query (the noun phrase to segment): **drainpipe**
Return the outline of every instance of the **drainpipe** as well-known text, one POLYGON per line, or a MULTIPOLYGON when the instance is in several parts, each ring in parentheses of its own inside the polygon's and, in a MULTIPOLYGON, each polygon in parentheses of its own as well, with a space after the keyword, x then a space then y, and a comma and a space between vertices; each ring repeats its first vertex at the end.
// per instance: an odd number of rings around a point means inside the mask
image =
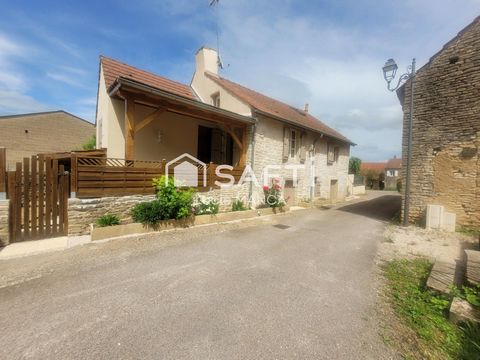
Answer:
MULTIPOLYGON (((255 122, 252 126, 251 135, 251 152, 250 165, 253 171, 254 168, 255 152, 255 144, 256 124, 257 120, 255 116, 255 122)), ((249 183, 249 196, 250 204, 251 208, 253 204, 252 198, 253 194, 253 183, 251 180, 249 183)))

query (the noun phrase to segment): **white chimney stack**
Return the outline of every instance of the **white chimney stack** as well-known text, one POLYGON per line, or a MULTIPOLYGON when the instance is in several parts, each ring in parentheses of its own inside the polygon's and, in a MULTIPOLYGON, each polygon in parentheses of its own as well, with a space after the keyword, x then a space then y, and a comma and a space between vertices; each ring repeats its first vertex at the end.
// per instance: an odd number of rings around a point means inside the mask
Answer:
POLYGON ((196 72, 201 74, 207 71, 216 75, 218 75, 218 54, 216 50, 209 48, 205 47, 201 47, 197 52, 195 57, 196 65, 196 72))
POLYGON ((309 109, 309 104, 307 103, 305 103, 304 110, 305 113, 308 113, 309 109))

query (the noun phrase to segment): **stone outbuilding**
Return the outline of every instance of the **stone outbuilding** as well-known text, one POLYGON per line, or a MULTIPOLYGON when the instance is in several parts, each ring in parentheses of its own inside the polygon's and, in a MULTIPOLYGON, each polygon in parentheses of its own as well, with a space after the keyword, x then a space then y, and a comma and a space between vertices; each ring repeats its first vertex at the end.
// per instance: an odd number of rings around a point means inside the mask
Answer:
MULTIPOLYGON (((414 85, 413 141, 412 150, 410 217, 411 222, 423 221, 427 204, 441 205, 448 211, 456 214, 457 225, 480 228, 480 157, 479 153, 480 143, 480 17, 478 17, 451 40, 421 68, 417 72, 414 85)), ((396 92, 403 107, 404 116, 403 129, 403 159, 402 178, 406 176, 408 134, 410 110, 410 83, 408 82, 396 92)))

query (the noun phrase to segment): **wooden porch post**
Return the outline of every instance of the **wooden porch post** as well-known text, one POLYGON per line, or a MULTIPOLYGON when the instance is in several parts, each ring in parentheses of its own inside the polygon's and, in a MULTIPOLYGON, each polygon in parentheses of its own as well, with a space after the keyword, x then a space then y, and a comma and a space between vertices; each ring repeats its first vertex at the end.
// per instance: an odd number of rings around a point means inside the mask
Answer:
POLYGON ((247 126, 245 126, 242 131, 242 145, 241 152, 239 160, 239 166, 245 166, 247 161, 247 150, 248 146, 247 131, 247 126))
POLYGON ((6 187, 7 182, 6 161, 6 148, 4 147, 0 147, 0 200, 2 200, 6 199, 6 187))
POLYGON ((125 129, 124 127, 125 135, 125 159, 130 160, 134 160, 134 146, 135 124, 134 120, 135 110, 135 106, 134 99, 128 95, 125 99, 125 129))

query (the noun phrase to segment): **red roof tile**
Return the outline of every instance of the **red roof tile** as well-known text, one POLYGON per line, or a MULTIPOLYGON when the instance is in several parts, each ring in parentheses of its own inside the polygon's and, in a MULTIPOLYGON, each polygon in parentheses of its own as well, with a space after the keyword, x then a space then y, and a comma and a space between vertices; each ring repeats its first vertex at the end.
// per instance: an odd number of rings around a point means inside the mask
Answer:
POLYGON ((168 79, 150 72, 145 71, 110 58, 104 56, 100 56, 100 60, 103 70, 107 90, 112 85, 118 77, 126 77, 149 86, 170 92, 170 93, 192 99, 197 99, 190 86, 168 79))
POLYGON ((372 170, 377 171, 384 172, 385 170, 386 163, 384 162, 379 163, 377 162, 362 162, 361 165, 361 170, 372 170))
POLYGON ((337 139, 353 144, 350 140, 335 130, 329 127, 313 116, 301 110, 267 96, 228 80, 209 73, 205 73, 208 77, 233 94, 240 99, 259 111, 291 122, 307 128, 315 130, 337 139))
POLYGON ((400 158, 392 158, 394 159, 390 159, 386 164, 385 168, 390 169, 401 169, 402 165, 402 159, 400 158))

